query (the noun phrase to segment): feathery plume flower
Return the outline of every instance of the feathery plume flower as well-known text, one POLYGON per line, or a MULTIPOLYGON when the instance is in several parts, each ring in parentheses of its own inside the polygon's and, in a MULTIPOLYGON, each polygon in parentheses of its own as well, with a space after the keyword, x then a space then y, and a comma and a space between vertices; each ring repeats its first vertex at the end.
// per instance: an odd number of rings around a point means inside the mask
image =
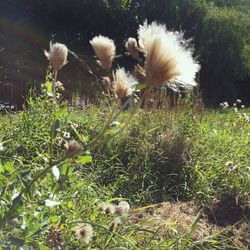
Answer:
POLYGON ((171 32, 167 31, 165 26, 154 22, 149 25, 145 22, 143 26, 140 26, 138 32, 139 40, 139 44, 141 48, 144 52, 146 57, 145 68, 147 79, 147 84, 152 87, 156 87, 170 80, 175 79, 179 80, 183 82, 187 85, 191 87, 196 86, 195 77, 200 68, 199 64, 195 62, 192 56, 192 51, 182 46, 180 39, 177 32, 171 32))
POLYGON ((131 38, 130 36, 125 44, 125 48, 127 49, 127 53, 125 54, 129 55, 135 59, 138 59, 139 57, 139 53, 140 49, 135 38, 131 38))
POLYGON ((102 82, 104 89, 103 94, 109 97, 110 97, 110 91, 112 87, 112 84, 110 78, 107 76, 103 77, 102 78, 102 82))
POLYGON ((138 83, 144 83, 146 81, 147 77, 146 78, 146 73, 145 69, 138 64, 136 65, 135 65, 133 73, 134 77, 140 82, 138 83))
POLYGON ((71 157, 78 153, 81 149, 81 145, 76 141, 74 140, 70 140, 72 141, 67 142, 65 146, 66 150, 65 148, 65 156, 67 157, 71 157))
POLYGON ((93 236, 93 227, 89 224, 84 224, 84 225, 80 227, 76 230, 76 234, 77 238, 78 238, 84 243, 82 244, 88 245, 90 242, 93 236))
POLYGON ((166 36, 157 36, 152 38, 152 40, 148 41, 147 46, 146 61, 145 66, 148 86, 155 87, 161 85, 165 82, 169 80, 173 79, 181 74, 181 73, 177 67, 178 62, 173 50, 169 49, 167 45, 166 36))
POLYGON ((53 44, 51 41, 50 44, 50 51, 43 50, 45 55, 48 59, 50 64, 55 71, 57 71, 61 69, 67 62, 68 50, 65 44, 57 43, 53 44))
POLYGON ((137 83, 135 78, 133 76, 126 72, 124 68, 120 68, 115 71, 115 73, 113 73, 114 85, 114 91, 117 97, 117 98, 122 99, 127 97, 132 94, 133 91, 136 84, 137 83))
POLYGON ((147 52, 148 43, 152 37, 164 35, 166 32, 166 27, 163 25, 156 23, 158 22, 152 22, 149 26, 146 20, 143 25, 140 25, 138 31, 137 30, 138 36, 140 49, 146 54, 147 52))
POLYGON ((103 69, 109 69, 112 67, 112 63, 116 55, 116 47, 113 40, 103 36, 99 35, 90 40, 90 43, 94 50, 99 60, 98 63, 103 69))

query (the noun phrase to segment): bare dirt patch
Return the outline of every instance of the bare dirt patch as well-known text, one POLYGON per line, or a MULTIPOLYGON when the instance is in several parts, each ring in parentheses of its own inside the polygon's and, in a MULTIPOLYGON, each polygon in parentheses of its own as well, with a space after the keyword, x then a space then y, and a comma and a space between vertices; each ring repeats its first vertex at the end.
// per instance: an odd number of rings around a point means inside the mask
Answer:
POLYGON ((235 198, 231 197, 224 197, 226 198, 211 204, 207 207, 201 207, 192 202, 182 202, 172 203, 168 202, 157 205, 154 205, 143 208, 135 209, 130 219, 129 223, 138 223, 149 228, 158 229, 157 234, 162 237, 167 238, 172 236, 175 234, 184 235, 190 233, 192 240, 199 241, 208 236, 215 235, 215 240, 223 240, 233 247, 230 249, 249 249, 250 243, 250 237, 249 214, 250 209, 249 204, 249 198, 243 198, 237 201, 235 198), (196 220, 198 214, 200 214, 199 219, 193 231, 191 227, 196 220))

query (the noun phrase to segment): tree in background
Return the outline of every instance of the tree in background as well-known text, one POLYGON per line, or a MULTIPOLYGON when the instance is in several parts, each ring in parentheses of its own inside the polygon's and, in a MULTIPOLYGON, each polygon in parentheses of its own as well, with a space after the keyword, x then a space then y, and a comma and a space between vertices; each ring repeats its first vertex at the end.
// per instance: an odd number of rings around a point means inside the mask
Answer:
MULTIPOLYGON (((129 37, 134 37, 138 27, 146 18, 150 22, 155 20, 166 24, 167 28, 171 30, 182 30, 186 39, 193 37, 193 41, 195 48, 195 55, 199 58, 202 68, 200 75, 200 85, 206 105, 217 105, 224 100, 233 101, 237 98, 241 98, 245 104, 250 102, 250 2, 246 0, 71 0, 56 0, 52 1, 46 0, 37 1, 27 0, 7 0, 0 3, 1 18, 0 25, 1 29, 0 42, 0 47, 6 49, 1 53, 0 64, 3 68, 0 73, 0 82, 10 81, 13 76, 23 82, 43 81, 42 77, 46 69, 46 61, 42 55, 42 50, 48 47, 49 40, 65 43, 82 58, 92 58, 92 52, 88 41, 96 35, 102 34, 111 38, 118 44, 118 53, 124 50, 123 43, 129 37)), ((96 91, 95 85, 90 85, 90 80, 81 69, 71 75, 73 65, 69 64, 64 68, 65 86, 70 92, 81 93, 94 98, 96 91)), ((115 63, 119 65, 130 65, 130 58, 119 58, 115 63)))

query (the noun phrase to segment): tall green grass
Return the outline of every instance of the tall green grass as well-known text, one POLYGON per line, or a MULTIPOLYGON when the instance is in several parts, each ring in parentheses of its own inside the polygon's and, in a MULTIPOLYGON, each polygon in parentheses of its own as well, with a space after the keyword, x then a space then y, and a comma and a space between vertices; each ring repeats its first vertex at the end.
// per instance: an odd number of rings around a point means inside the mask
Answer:
MULTIPOLYGON (((106 132, 104 139, 98 141, 95 147, 89 147, 83 155, 67 161, 58 166, 60 173, 59 177, 52 171, 36 181, 35 185, 27 186, 37 172, 42 171, 48 164, 50 146, 51 116, 53 109, 50 102, 37 98, 29 100, 29 109, 15 114, 1 114, 0 141, 1 145, 0 160, 0 169, 1 213, 0 222, 4 217, 5 213, 14 201, 20 191, 29 187, 24 198, 7 222, 2 224, 0 235, 0 244, 4 250, 9 247, 15 249, 19 247, 39 249, 48 249, 61 247, 67 249, 80 249, 84 247, 75 237, 74 229, 80 224, 89 223, 94 227, 94 240, 85 248, 92 249, 176 249, 211 247, 223 247, 224 243, 214 240, 215 235, 195 243, 189 233, 182 235, 177 233, 166 239, 157 234, 159 228, 155 227, 148 229, 147 223, 130 224, 128 215, 121 217, 122 223, 114 230, 110 228, 115 216, 103 214, 100 210, 104 203, 117 202, 121 199, 127 199, 133 207, 166 201, 177 201, 196 200, 203 203, 228 194, 238 197, 249 194, 250 167, 250 125, 246 117, 250 112, 246 109, 240 109, 236 112, 232 109, 205 110, 198 105, 186 101, 174 109, 139 110, 126 129, 119 131, 130 116, 129 112, 124 112, 106 132), (59 204, 46 205, 46 199, 59 204), (54 240, 58 235, 58 241, 54 240)), ((88 141, 97 137, 111 111, 104 106, 90 106, 81 111, 64 106, 57 110, 60 122, 56 132, 58 137, 53 148, 53 157, 60 158, 64 153, 64 149, 59 140, 66 132, 70 134, 71 139, 88 141)), ((190 227, 190 233, 196 225, 195 221, 190 227)))

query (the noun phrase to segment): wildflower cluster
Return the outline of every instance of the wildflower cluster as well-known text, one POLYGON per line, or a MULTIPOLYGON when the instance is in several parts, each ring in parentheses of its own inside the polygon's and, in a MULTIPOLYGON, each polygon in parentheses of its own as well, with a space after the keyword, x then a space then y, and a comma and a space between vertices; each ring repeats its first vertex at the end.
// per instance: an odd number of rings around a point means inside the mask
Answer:
POLYGON ((224 110, 228 108, 229 108, 229 106, 228 102, 222 102, 224 103, 220 103, 220 105, 224 110))
MULTIPOLYGON (((122 201, 117 204, 118 205, 112 204, 104 205, 101 210, 102 210, 102 212, 108 215, 111 215, 122 216, 128 213, 130 209, 130 207, 129 203, 125 201, 122 201)), ((88 245, 91 241, 93 237, 94 232, 93 228, 91 224, 85 223, 86 224, 78 225, 75 230, 75 235, 78 239, 82 240, 81 241, 84 245, 88 245)), ((109 227, 109 230, 112 231, 120 224, 121 224, 121 219, 118 217, 116 217, 112 222, 109 227)))
MULTIPOLYGON (((136 89, 137 83, 144 84, 144 89, 153 88, 158 88, 170 80, 174 80, 183 87, 189 89, 197 85, 195 80, 196 74, 200 68, 199 64, 193 59, 191 50, 181 42, 183 40, 179 33, 167 31, 165 26, 154 22, 149 25, 146 22, 138 28, 138 42, 135 38, 129 37, 125 44, 126 52, 125 54, 132 57, 137 62, 134 68, 134 77, 123 68, 118 69, 113 71, 112 78, 108 75, 102 77, 103 81, 104 93, 109 98, 113 92, 115 97, 120 100, 123 105, 128 97, 132 96, 136 89)), ((117 57, 115 43, 110 39, 100 35, 93 38, 90 42, 98 58, 98 63, 104 70, 111 70, 113 60, 117 57)), ((147 97, 146 93, 143 98, 147 97)))
POLYGON ((241 121, 249 123, 250 122, 250 118, 248 114, 244 112, 240 112, 242 111, 240 110, 245 108, 245 105, 241 105, 242 101, 239 99, 237 99, 235 103, 233 103, 234 108, 233 108, 235 113, 236 113, 238 117, 241 121))

